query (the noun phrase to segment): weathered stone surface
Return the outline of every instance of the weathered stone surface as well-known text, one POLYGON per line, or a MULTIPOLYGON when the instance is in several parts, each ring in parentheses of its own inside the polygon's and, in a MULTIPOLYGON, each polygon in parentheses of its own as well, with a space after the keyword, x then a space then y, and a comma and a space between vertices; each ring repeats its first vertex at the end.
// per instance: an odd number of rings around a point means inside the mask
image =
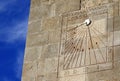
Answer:
POLYGON ((116 16, 115 18, 114 16, 114 30, 116 31, 120 31, 120 16, 116 16))
POLYGON ((58 60, 58 58, 48 58, 46 59, 45 60, 45 74, 56 72, 57 72, 58 60))
POLYGON ((42 31, 44 32, 41 32, 37 33, 39 32, 32 34, 28 34, 27 40, 28 44, 27 42, 27 47, 32 46, 39 46, 48 44, 48 39, 49 41, 48 36, 48 32, 46 32, 42 31))
POLYGON ((55 6, 56 8, 55 4, 52 4, 56 1, 52 0, 40 0, 36 1, 32 0, 33 1, 33 5, 31 5, 30 15, 30 19, 29 17, 30 22, 35 20, 36 19, 44 18, 49 17, 55 16, 56 15, 55 10, 55 6), (34 5, 35 5, 35 6, 34 7, 34 5))
POLYGON ((37 63, 35 62, 27 62, 29 63, 24 63, 23 70, 24 73, 23 74, 22 73, 23 77, 22 81, 36 81, 37 71, 37 63))
POLYGON ((37 21, 30 22, 28 28, 29 26, 28 30, 28 34, 32 34, 39 33, 41 30, 41 20, 37 20, 37 21))
POLYGON ((114 57, 115 61, 115 62, 119 62, 120 58, 120 54, 119 56, 120 50, 120 46, 115 46, 114 49, 115 59, 114 57))
POLYGON ((60 36, 61 32, 56 30, 57 31, 50 31, 49 34, 49 43, 51 44, 52 43, 56 43, 60 42, 60 36))
POLYGON ((120 45, 120 31, 115 31, 114 34, 114 45, 120 45))
POLYGON ((118 0, 32 0, 31 3, 30 15, 29 22, 28 33, 26 45, 25 55, 23 69, 22 77, 22 81, 120 81, 120 26, 120 1, 118 0), (86 19, 90 19, 92 21, 88 26, 85 22, 83 25, 83 23, 86 19))
POLYGON ((60 14, 72 11, 78 10, 80 7, 80 0, 58 0, 60 1, 56 1, 56 9, 55 10, 57 15, 61 15, 60 14))
POLYGON ((55 30, 53 31, 57 30, 60 30, 59 21, 59 17, 52 17, 48 18, 42 19, 42 30, 44 31, 48 31, 55 30))
POLYGON ((37 72, 38 76, 37 74, 38 78, 40 76, 41 77, 45 75, 45 59, 39 58, 37 61, 38 65, 37 72))
POLYGON ((30 22, 34 20, 34 19, 38 19, 42 16, 39 15, 40 11, 39 12, 39 7, 35 7, 37 8, 34 8, 30 10, 30 14, 31 16, 29 18, 30 22))
POLYGON ((42 54, 41 58, 48 58, 57 57, 59 53, 59 45, 57 44, 48 44, 50 45, 46 45, 42 47, 42 54))
POLYGON ((25 61, 28 62, 30 61, 31 62, 36 60, 40 58, 41 58, 41 52, 42 48, 40 47, 28 47, 27 49, 26 47, 25 54, 25 61))

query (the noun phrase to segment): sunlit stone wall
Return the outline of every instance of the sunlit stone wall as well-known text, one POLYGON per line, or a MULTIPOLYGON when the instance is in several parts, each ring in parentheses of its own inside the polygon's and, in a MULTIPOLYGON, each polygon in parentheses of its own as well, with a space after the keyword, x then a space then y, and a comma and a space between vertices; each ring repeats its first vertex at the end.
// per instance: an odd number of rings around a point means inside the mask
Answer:
MULTIPOLYGON (((28 34, 27 35, 26 46, 24 58, 24 61, 22 77, 22 81, 120 81, 120 1, 118 0, 31 0, 31 4, 29 20, 28 34), (86 18, 88 18, 92 19, 91 27, 89 28, 94 28, 94 27, 104 34, 105 38, 100 33, 100 37, 99 39, 99 35, 95 35, 91 31, 93 45, 93 47, 90 41, 90 36, 86 34, 86 38, 88 38, 89 39, 87 43, 88 44, 87 46, 84 42, 83 44, 84 49, 79 46, 76 46, 76 41, 72 42, 70 42, 69 43, 69 39, 67 40, 67 30, 66 28, 70 29, 71 28, 78 25, 83 22, 86 18), (106 45, 105 49, 108 49, 105 52, 101 45, 104 44, 106 45), (94 40, 94 36, 100 40, 96 42, 95 42, 97 39, 94 40), (99 50, 94 53, 90 52, 95 50, 99 50), (72 52, 71 51, 71 50, 75 50, 76 54, 72 52), (100 48, 94 46, 98 44, 100 48), (98 42, 101 41, 103 42, 102 44, 98 42), (70 53, 66 55, 66 52, 70 53), (105 62, 103 59, 106 58, 105 62), (71 44, 71 43, 73 44, 73 48, 71 44), (78 56, 78 61, 76 61, 78 56), (96 61, 92 60, 96 59, 96 61), (90 61, 92 62, 94 63, 90 63, 90 61), (65 43, 68 42, 68 44, 65 43), (103 58, 102 56, 103 53, 103 58), (96 56, 97 58, 94 57, 96 56), (81 60, 81 65, 80 63, 81 60), (95 62, 98 61, 100 62, 95 62)), ((73 40, 75 36, 81 38, 83 36, 82 34, 79 34, 75 35, 68 35, 73 40)), ((78 30, 75 30, 75 34, 79 30, 82 32, 82 29, 79 28, 78 30)), ((83 26, 84 30, 88 27, 83 26)), ((74 31, 69 32, 74 34, 74 31)), ((83 42, 86 41, 84 38, 83 42)), ((81 41, 80 44, 82 43, 81 41)))

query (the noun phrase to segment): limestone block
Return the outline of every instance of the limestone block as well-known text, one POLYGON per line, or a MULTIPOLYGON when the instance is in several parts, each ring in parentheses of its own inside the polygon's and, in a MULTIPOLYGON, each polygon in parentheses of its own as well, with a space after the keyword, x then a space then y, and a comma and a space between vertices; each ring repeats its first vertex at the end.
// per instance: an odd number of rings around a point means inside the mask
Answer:
POLYGON ((93 0, 88 0, 90 1, 85 0, 81 2, 81 8, 83 9, 87 7, 91 7, 94 6, 93 0), (88 4, 89 4, 89 5, 88 6, 88 4))
POLYGON ((55 0, 41 0, 41 3, 44 4, 54 4, 55 2, 55 0))
POLYGON ((31 61, 35 61, 35 60, 40 58, 41 56, 41 49, 43 48, 39 47, 28 47, 27 49, 26 47, 25 54, 25 59, 23 59, 27 62, 31 61))
POLYGON ((67 12, 78 10, 80 6, 80 1, 78 0, 60 0, 56 2, 56 15, 57 15, 67 12))
POLYGON ((109 18, 113 17, 114 13, 113 12, 113 7, 111 7, 108 11, 108 16, 109 18))
POLYGON ((120 15, 120 0, 119 2, 119 17, 120 15))
POLYGON ((49 14, 50 10, 50 5, 46 5, 42 4, 41 5, 34 8, 31 8, 30 13, 29 21, 30 19, 30 21, 42 18, 43 17, 47 17, 51 14, 49 14))
POLYGON ((114 34, 114 45, 120 45, 120 31, 115 31, 114 34))
POLYGON ((43 75, 38 75, 36 81, 46 81, 46 77, 43 75))
POLYGON ((117 2, 120 0, 113 0, 111 1, 117 2))
POLYGON ((50 45, 52 43, 59 43, 60 42, 60 38, 61 34, 60 36, 61 32, 62 31, 56 31, 58 30, 54 31, 50 31, 49 34, 49 41, 50 45))
POLYGON ((50 73, 46 74, 45 79, 47 81, 58 81, 57 74, 57 72, 52 72, 54 73, 50 73))
POLYGON ((46 18, 42 20, 42 30, 45 31, 57 30, 60 29, 59 24, 59 17, 49 17, 51 18, 46 18))
POLYGON ((99 69, 100 71, 112 69, 112 62, 108 63, 101 64, 99 65, 99 69))
POLYGON ((23 76, 22 79, 22 81, 36 81, 34 77, 27 77, 23 76))
POLYGON ((42 46, 42 54, 41 58, 48 58, 57 57, 59 52, 59 45, 57 44, 50 44, 48 45, 42 46))
POLYGON ((55 10, 56 6, 55 4, 52 4, 50 8, 50 17, 52 17, 56 16, 55 10))
POLYGON ((40 1, 42 0, 31 0, 31 6, 29 7, 33 8, 40 5, 40 1))
POLYGON ((114 42, 114 32, 109 32, 108 35, 108 44, 106 45, 110 46, 113 46, 114 42))
POLYGON ((35 1, 35 5, 36 3, 37 5, 36 4, 35 7, 33 2, 33 5, 30 5, 34 7, 31 7, 30 12, 30 19, 29 17, 30 21, 37 19, 49 17, 55 16, 55 11, 56 5, 55 4, 55 0, 38 0, 38 2, 37 4, 37 1, 34 0, 31 0, 34 2, 35 1))
POLYGON ((114 11, 114 16, 118 16, 119 14, 119 2, 118 1, 114 3, 114 9, 113 7, 114 11))
POLYGON ((112 32, 114 27, 113 24, 114 20, 113 22, 113 18, 108 18, 107 21, 106 25, 107 23, 107 27, 105 27, 109 30, 106 31, 111 32, 112 32))
POLYGON ((41 28, 41 20, 36 20, 38 21, 31 22, 28 27, 28 34, 33 34, 37 32, 40 32, 41 28))
POLYGON ((44 76, 45 74, 45 59, 40 58, 39 60, 38 58, 38 65, 37 72, 38 76, 44 76), (41 61, 41 59, 42 59, 42 60, 41 61))
POLYGON ((59 78, 59 81, 86 81, 87 76, 84 74, 81 75, 71 76, 59 78))
POLYGON ((114 58, 115 62, 119 62, 120 58, 120 46, 115 46, 114 49, 114 58))
POLYGON ((108 17, 110 18, 114 16, 114 6, 113 5, 109 7, 108 12, 108 17))
POLYGON ((114 75, 114 79, 113 77, 114 81, 119 81, 120 79, 119 75, 120 77, 120 67, 119 69, 120 65, 120 62, 119 64, 120 59, 119 61, 115 61, 114 64, 115 65, 113 71, 112 75, 114 75))
POLYGON ((35 81, 37 74, 37 63, 35 62, 30 62, 28 63, 24 63, 22 76, 24 76, 22 81, 35 81))
POLYGON ((88 73, 93 72, 99 71, 98 70, 98 69, 97 65, 91 65, 93 66, 88 66, 87 69, 86 69, 88 73))
POLYGON ((51 0, 40 0, 42 4, 49 4, 49 1, 51 0))
POLYGON ((114 30, 116 31, 120 31, 120 16, 116 16, 115 18, 114 16, 114 30))
POLYGON ((37 19, 40 19, 41 17, 40 13, 43 13, 40 11, 40 7, 34 7, 36 8, 32 8, 30 9, 30 13, 29 20, 30 22, 37 19))
MULTIPOLYGON (((98 73, 96 72, 92 73, 89 73, 87 76, 88 80, 86 81, 99 81, 99 77, 97 77, 98 73)), ((104 76, 104 75, 105 74, 101 75, 104 76)), ((101 80, 101 79, 100 78, 100 80, 101 80)))
POLYGON ((48 58, 54 57, 57 57, 59 52, 59 45, 57 44, 50 44, 52 45, 48 45, 48 56, 47 54, 48 58))
POLYGON ((82 0, 81 7, 82 5, 82 9, 88 7, 92 7, 101 5, 111 2, 110 0, 96 0, 98 1, 94 0, 82 0))
POLYGON ((45 31, 33 34, 28 34, 27 41, 27 47, 30 46, 39 46, 48 44, 48 32, 43 32, 45 31))
POLYGON ((54 73, 52 72, 57 72, 58 62, 58 58, 47 58, 45 61, 45 74, 54 73))
POLYGON ((46 17, 49 16, 50 9, 50 5, 47 5, 41 4, 40 9, 39 7, 40 13, 39 15, 42 17, 46 17))
POLYGON ((50 17, 55 16, 55 6, 56 8, 55 2, 57 1, 53 0, 41 0, 41 6, 42 4, 48 6, 49 6, 49 12, 48 10, 49 14, 50 17))

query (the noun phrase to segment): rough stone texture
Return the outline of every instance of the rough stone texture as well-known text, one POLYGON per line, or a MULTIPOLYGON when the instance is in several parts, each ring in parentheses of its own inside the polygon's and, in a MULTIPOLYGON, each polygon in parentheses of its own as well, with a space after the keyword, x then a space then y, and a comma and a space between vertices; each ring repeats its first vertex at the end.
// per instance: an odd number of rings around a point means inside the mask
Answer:
POLYGON ((25 53, 22 77, 22 81, 120 81, 120 0, 31 0, 31 4, 29 20, 28 34, 27 37, 25 53), (71 29, 77 27, 87 18, 90 18, 92 21, 91 25, 88 27, 84 25, 76 29, 71 29), (90 28, 90 33, 84 29, 87 29, 90 28), (80 41, 77 40, 80 38, 80 41), (91 32, 91 37, 90 35, 91 32))

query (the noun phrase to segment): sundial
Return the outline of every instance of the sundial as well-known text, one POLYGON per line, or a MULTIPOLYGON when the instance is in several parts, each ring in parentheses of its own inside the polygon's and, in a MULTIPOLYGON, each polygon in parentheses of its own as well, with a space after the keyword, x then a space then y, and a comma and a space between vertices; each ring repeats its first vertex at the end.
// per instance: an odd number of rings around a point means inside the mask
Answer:
POLYGON ((30 18, 29 28, 30 28, 28 33, 25 59, 23 70, 23 75, 22 80, 25 81, 120 81, 120 49, 120 14, 120 0, 33 0, 32 4, 33 4, 31 13, 30 18))
MULTIPOLYGON (((110 31, 108 25, 108 20, 110 16, 108 4, 100 6, 99 7, 89 8, 85 10, 80 10, 68 13, 64 15, 62 15, 62 27, 61 34, 62 32, 61 39, 61 44, 59 62, 59 71, 58 75, 59 77, 72 76, 80 74, 80 75, 83 74, 108 70, 113 68, 113 61, 114 57, 113 48, 113 39, 109 40, 111 38, 109 37, 110 31), (93 67, 96 69, 92 70, 91 71, 91 67, 93 67)), ((111 27, 112 29, 114 28, 112 27, 111 27)), ((113 23, 112 21, 111 23, 113 23)))

